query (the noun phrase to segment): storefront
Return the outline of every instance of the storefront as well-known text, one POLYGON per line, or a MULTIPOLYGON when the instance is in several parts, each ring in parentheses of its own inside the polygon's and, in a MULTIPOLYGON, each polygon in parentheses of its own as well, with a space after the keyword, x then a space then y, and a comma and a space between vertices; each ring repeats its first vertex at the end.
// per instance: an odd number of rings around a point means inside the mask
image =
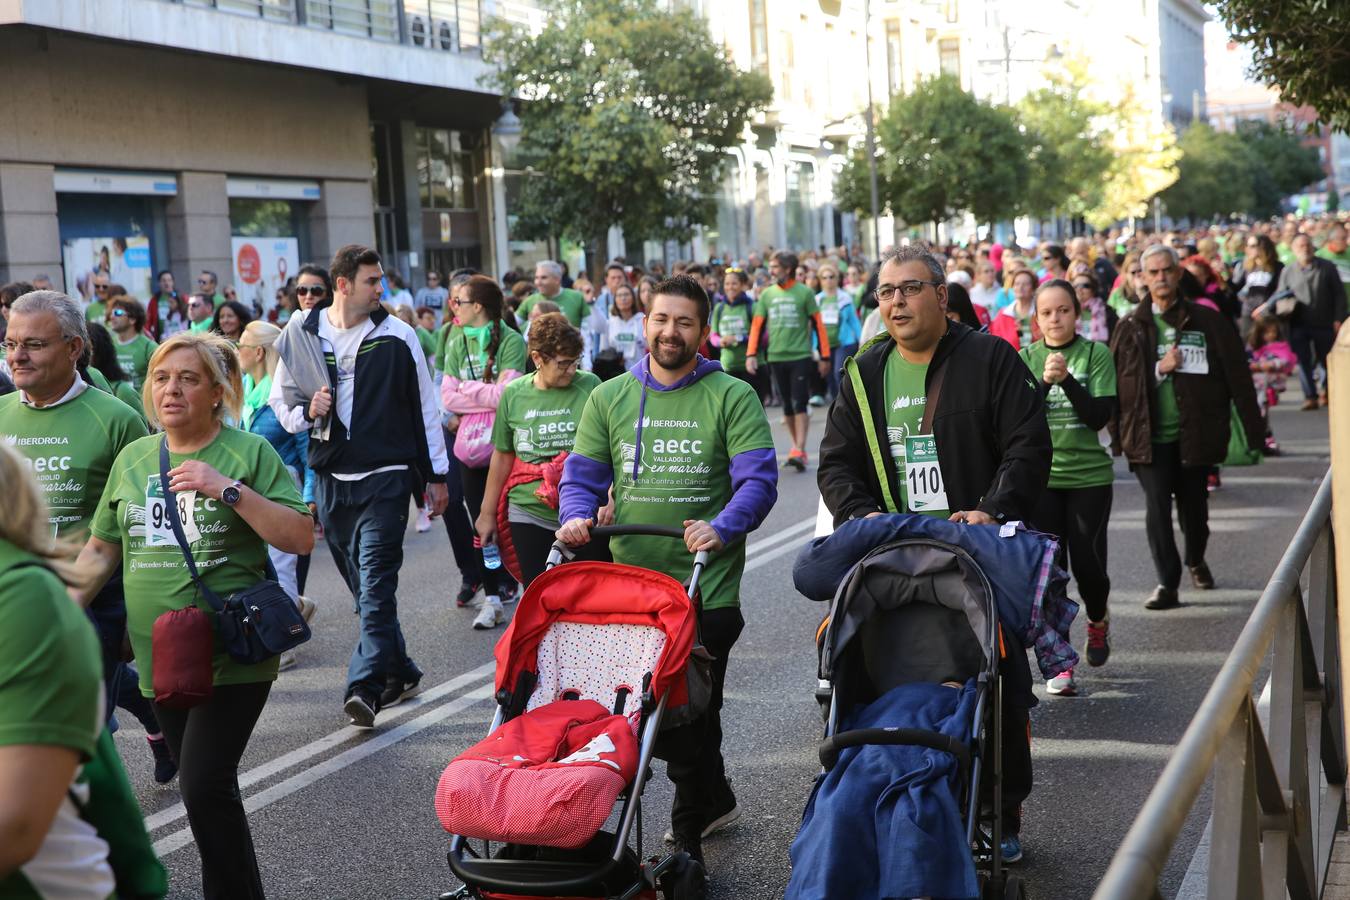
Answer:
POLYGON ((53 177, 66 292, 87 302, 93 295, 94 276, 101 273, 144 302, 153 294, 156 268, 164 266, 168 258, 166 213, 167 201, 178 194, 178 180, 172 173, 57 168, 53 177))
POLYGON ((296 273, 303 261, 308 261, 311 247, 309 220, 312 208, 322 197, 320 185, 314 181, 228 177, 226 183, 230 220, 232 272, 228 280, 234 284, 240 301, 258 313, 265 313, 275 306, 278 293, 296 273))

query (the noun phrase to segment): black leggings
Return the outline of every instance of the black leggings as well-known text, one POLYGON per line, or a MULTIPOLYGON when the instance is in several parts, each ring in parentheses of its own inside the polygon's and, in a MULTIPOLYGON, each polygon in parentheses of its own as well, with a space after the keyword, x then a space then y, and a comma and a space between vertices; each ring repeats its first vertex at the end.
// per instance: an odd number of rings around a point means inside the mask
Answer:
MULTIPOLYGON (((555 539, 555 532, 536 525, 513 522, 509 524, 512 539, 525 588, 545 570, 545 564, 555 539)), ((608 546, 608 538, 593 540, 586 545, 574 549, 575 559, 584 560, 612 561, 608 546)))
POLYGON ((172 756, 179 766, 179 788, 201 859, 203 896, 209 900, 248 900, 265 897, 237 777, 239 763, 271 690, 271 681, 233 685, 217 685, 210 700, 188 710, 172 710, 156 704, 156 711, 172 756))
MULTIPOLYGON (((485 466, 481 468, 472 468, 460 462, 459 471, 470 522, 476 522, 483 503, 489 469, 485 466)), ((486 595, 499 595, 513 583, 510 575, 502 566, 494 570, 486 568, 481 548, 473 550, 473 558, 477 561, 483 576, 483 587, 486 595)))
POLYGON ((789 416, 809 412, 810 376, 815 367, 810 358, 798 360, 771 363, 770 368, 782 400, 784 414, 789 416))
POLYGON ((1107 566, 1107 533, 1113 498, 1113 485, 1106 485, 1073 489, 1044 489, 1034 513, 1033 522, 1037 530, 1059 536, 1060 540, 1056 563, 1062 568, 1071 569, 1090 621, 1101 622, 1107 617, 1110 582, 1107 566))

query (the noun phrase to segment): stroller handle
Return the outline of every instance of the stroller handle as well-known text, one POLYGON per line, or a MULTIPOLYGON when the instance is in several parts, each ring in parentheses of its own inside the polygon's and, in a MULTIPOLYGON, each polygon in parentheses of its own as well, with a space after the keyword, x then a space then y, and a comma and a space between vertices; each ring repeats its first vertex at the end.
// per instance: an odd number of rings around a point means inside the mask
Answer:
MULTIPOLYGON (((627 524, 623 525, 595 526, 588 529, 592 539, 619 536, 641 536, 664 537, 684 542, 685 533, 683 529, 674 527, 645 524, 627 524)), ((701 576, 709 560, 709 551, 701 550, 694 554, 692 573, 687 586, 687 594, 691 599, 695 596, 701 576)), ((571 548, 561 540, 555 540, 546 561, 545 568, 550 569, 559 564, 566 558, 571 558, 571 548)))

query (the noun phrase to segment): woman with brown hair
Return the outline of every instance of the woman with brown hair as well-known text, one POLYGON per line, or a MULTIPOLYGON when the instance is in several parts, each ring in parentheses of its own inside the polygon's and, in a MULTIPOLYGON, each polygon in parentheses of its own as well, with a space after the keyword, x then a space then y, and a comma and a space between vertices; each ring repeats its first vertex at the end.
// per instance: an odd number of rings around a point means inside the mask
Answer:
MULTIPOLYGON (((445 409, 453 415, 447 428, 455 434, 454 448, 470 518, 477 520, 482 511, 493 447, 492 433, 499 402, 506 385, 523 374, 526 368, 526 346, 523 337, 503 322, 504 296, 494 279, 474 274, 461 287, 451 302, 459 327, 447 336, 441 392, 445 409)), ((483 572, 485 599, 473 624, 475 629, 489 629, 505 621, 502 595, 511 588, 510 578, 501 570, 496 549, 489 544, 487 552, 480 545, 479 554, 483 572)))
MULTIPOLYGON (((314 542, 313 521, 280 457, 265 438, 225 425, 240 418, 241 378, 234 347, 218 336, 180 332, 159 346, 151 360, 143 395, 145 410, 162 432, 129 443, 115 459, 78 563, 92 571, 92 583, 75 595, 85 605, 120 564, 123 570, 130 640, 139 665, 141 694, 154 697, 156 653, 168 649, 151 635, 162 615, 194 605, 211 615, 215 612, 196 586, 171 523, 170 502, 179 510, 183 533, 203 584, 220 597, 255 585, 265 577, 268 546, 290 553, 309 554, 314 542), (161 445, 169 452, 169 498, 159 489, 161 445)), ((206 898, 262 898, 264 893, 237 779, 238 766, 277 674, 277 656, 256 664, 239 663, 218 646, 212 657, 210 698, 186 709, 156 703, 157 715, 179 770, 181 795, 202 862, 202 892, 206 898)))
POLYGON ((1244 338, 1250 333, 1253 311, 1263 305, 1275 291, 1283 268, 1274 243, 1266 234, 1250 233, 1245 242, 1245 256, 1235 264, 1230 281, 1231 287, 1241 301, 1240 330, 1244 338))
POLYGON ((1121 266, 1119 283, 1111 292, 1107 301, 1119 316, 1127 315, 1137 304, 1144 292, 1144 283, 1139 250, 1132 250, 1125 256, 1121 266))
POLYGON ((577 370, 584 344, 580 333, 560 312, 541 315, 531 323, 528 346, 535 373, 512 382, 502 392, 492 433, 493 453, 476 529, 483 544, 501 544, 508 566, 526 587, 542 572, 558 526, 557 486, 562 474, 562 462, 571 451, 577 424, 591 391, 602 382, 594 373, 577 370), (507 502, 500 502, 504 490, 507 502))

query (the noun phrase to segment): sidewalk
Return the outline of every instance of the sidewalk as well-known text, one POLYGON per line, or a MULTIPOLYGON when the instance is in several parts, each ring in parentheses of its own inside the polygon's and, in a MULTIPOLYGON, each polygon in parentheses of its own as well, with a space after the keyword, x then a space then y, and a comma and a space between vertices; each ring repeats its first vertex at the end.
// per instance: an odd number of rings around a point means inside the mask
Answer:
POLYGON ((1336 837, 1326 883, 1322 896, 1323 900, 1350 900, 1350 832, 1339 832, 1336 837))

